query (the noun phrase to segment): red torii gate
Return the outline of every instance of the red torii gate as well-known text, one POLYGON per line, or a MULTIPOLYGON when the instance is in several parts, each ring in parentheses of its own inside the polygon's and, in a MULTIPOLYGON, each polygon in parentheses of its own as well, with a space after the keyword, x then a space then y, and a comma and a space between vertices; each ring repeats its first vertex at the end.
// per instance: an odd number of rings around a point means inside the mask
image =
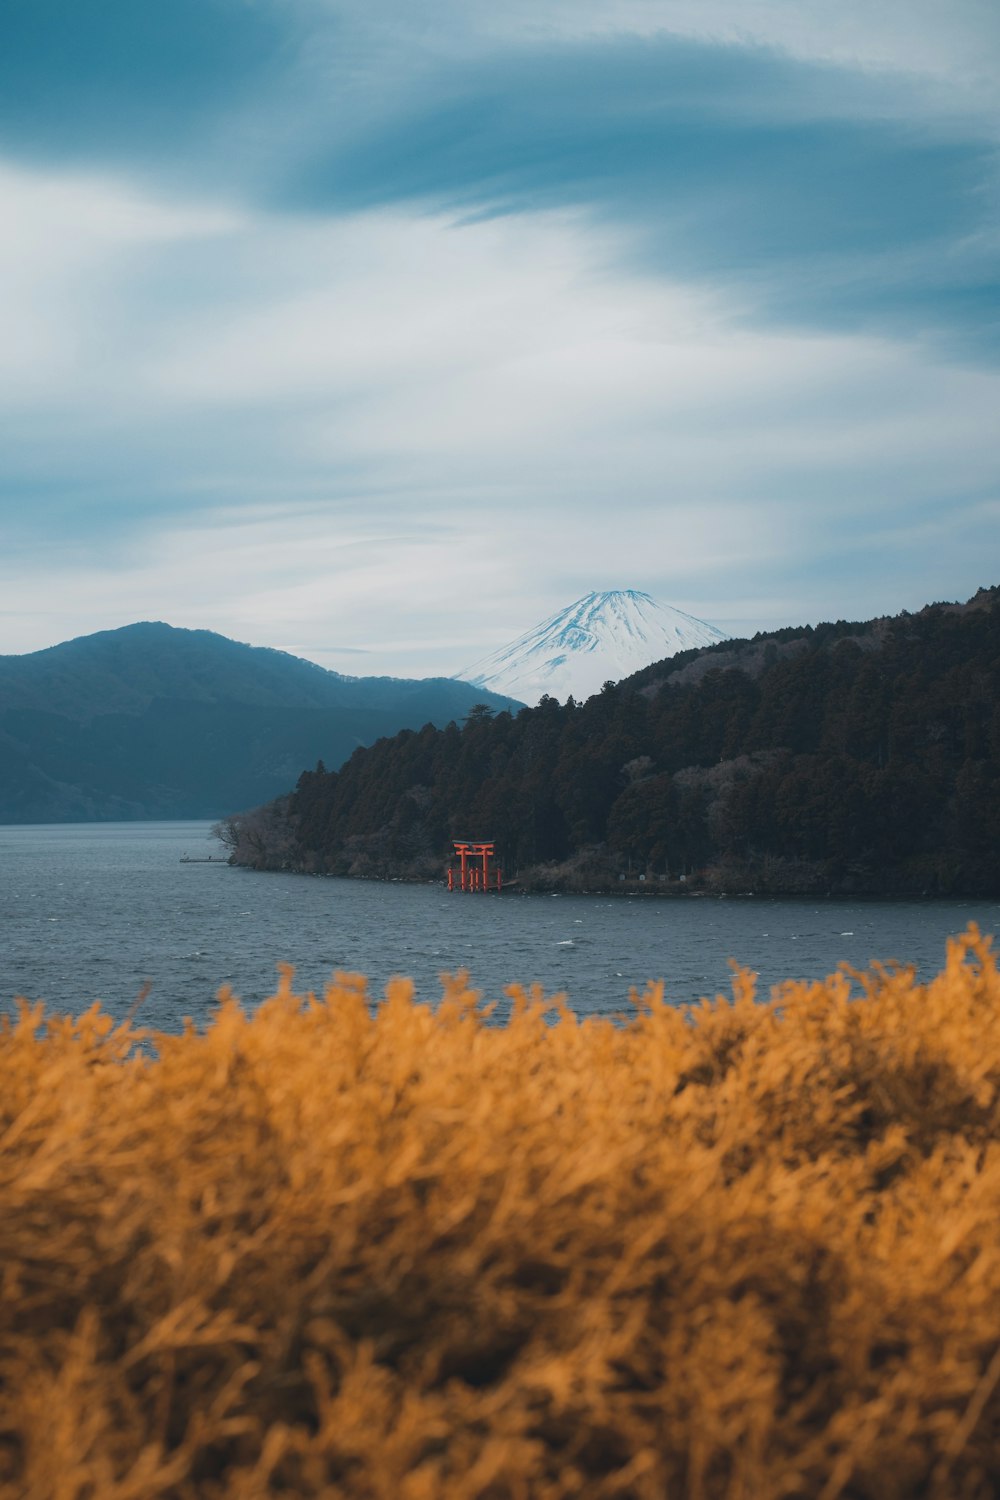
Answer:
POLYGON ((486 891, 493 888, 499 891, 502 885, 500 868, 490 868, 490 862, 495 856, 495 841, 475 841, 455 840, 452 844, 460 862, 459 880, 456 886, 454 865, 448 868, 448 889, 453 890, 457 888, 463 891, 486 891))

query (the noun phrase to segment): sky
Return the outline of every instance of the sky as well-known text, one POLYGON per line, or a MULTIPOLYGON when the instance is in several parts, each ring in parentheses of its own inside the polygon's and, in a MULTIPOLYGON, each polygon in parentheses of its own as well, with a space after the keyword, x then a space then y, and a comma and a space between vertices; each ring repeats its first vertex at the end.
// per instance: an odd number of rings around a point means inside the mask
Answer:
POLYGON ((20 653, 147 618, 285 649, 348 674, 450 675, 591 590, 637 588, 739 636, 788 625, 891 614, 1000 583, 999 5, 980 0, 323 0, 6 0, 0 32, 0 653, 20 653))

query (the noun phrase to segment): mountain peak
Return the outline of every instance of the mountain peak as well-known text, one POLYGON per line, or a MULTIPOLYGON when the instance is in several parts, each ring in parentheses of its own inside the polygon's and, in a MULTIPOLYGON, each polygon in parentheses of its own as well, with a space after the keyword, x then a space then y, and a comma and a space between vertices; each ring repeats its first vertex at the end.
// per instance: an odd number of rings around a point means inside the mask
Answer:
POLYGON ((711 645, 728 638, 721 630, 637 590, 625 589, 590 592, 494 653, 456 674, 463 680, 534 703, 543 694, 564 699, 570 695, 582 700, 599 691, 605 680, 618 680, 648 665, 691 648, 711 645))

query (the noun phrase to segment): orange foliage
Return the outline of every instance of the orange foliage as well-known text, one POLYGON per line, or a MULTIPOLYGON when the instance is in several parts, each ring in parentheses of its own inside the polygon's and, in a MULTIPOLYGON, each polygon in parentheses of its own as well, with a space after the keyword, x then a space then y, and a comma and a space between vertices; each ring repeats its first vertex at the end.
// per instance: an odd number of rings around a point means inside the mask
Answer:
POLYGON ((27 1004, 0 1037, 0 1494, 20 1500, 246 1500, 279 1495, 401 1500, 547 1500, 571 1496, 748 1500, 994 1496, 1000 1489, 1000 982, 988 942, 973 929, 950 945, 944 973, 924 987, 905 969, 872 974, 783 987, 768 1004, 755 1002, 749 976, 737 975, 734 998, 679 1012, 652 987, 628 1022, 586 1021, 517 990, 510 1024, 493 1027, 460 976, 431 1010, 399 979, 372 1014, 362 978, 339 976, 322 1001, 295 996, 287 972, 275 996, 250 1018, 227 993, 208 1031, 154 1037, 90 1011, 78 1020, 49 1020, 27 1004))

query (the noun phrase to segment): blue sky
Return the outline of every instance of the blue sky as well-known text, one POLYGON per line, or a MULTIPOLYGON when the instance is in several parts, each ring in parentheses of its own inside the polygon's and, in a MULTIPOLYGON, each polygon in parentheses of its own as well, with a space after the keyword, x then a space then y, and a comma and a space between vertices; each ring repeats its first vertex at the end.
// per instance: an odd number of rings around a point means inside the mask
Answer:
POLYGON ((990 0, 571 0, 354 3, 350 0, 7 0, 0 62, 0 652, 21 652, 144 617, 209 628, 352 672, 449 673, 591 589, 637 587, 739 635, 786 624, 896 612, 1000 582, 998 183, 1000 9, 990 0))

